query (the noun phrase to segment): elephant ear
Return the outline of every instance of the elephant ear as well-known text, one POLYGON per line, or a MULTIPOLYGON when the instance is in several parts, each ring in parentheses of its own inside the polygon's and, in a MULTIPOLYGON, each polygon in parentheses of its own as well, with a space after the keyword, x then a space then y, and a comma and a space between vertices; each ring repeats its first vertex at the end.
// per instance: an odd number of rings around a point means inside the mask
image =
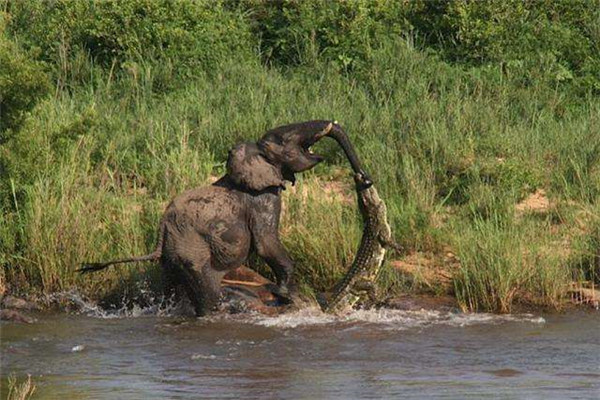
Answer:
POLYGON ((235 184, 250 190, 260 191, 272 186, 278 187, 284 185, 284 179, 280 168, 270 163, 265 157, 255 143, 243 143, 234 147, 229 153, 227 164, 227 173, 235 184))

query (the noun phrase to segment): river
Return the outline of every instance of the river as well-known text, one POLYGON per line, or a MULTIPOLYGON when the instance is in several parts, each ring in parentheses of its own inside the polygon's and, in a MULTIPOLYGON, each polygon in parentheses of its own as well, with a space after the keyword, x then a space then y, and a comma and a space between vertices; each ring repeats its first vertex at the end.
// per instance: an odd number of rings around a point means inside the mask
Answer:
POLYGON ((2 382, 5 389, 7 374, 12 373, 21 379, 30 373, 36 388, 34 399, 207 399, 211 398, 286 399, 423 398, 463 399, 499 398, 550 399, 600 399, 600 312, 547 315, 515 315, 465 314, 443 311, 410 311, 386 310, 353 312, 343 317, 326 316, 313 308, 274 317, 251 315, 232 315, 197 319, 142 312, 112 314, 95 310, 80 314, 40 314, 35 324, 1 323, 2 382))

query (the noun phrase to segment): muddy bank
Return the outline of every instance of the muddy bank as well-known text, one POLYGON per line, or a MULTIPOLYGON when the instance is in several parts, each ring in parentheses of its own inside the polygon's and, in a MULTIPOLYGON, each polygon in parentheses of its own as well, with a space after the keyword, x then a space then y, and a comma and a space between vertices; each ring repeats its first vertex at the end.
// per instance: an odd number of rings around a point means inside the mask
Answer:
POLYGON ((29 314, 33 311, 41 311, 43 308, 38 301, 33 301, 9 295, 5 295, 0 300, 0 320, 25 323, 33 323, 37 319, 29 314))
MULTIPOLYGON (((97 302, 82 295, 75 290, 42 296, 17 296, 6 293, 0 300, 0 320, 21 323, 35 323, 38 316, 47 313, 59 313, 82 314, 104 316, 108 315, 135 316, 144 314, 194 316, 193 309, 183 296, 168 299, 146 292, 144 296, 131 299, 123 298, 121 302, 108 306, 102 302, 97 302)), ((272 316, 318 306, 313 299, 303 297, 297 298, 295 304, 284 304, 274 293, 275 284, 251 269, 245 267, 241 267, 225 275, 222 284, 222 300, 217 313, 224 314, 235 314, 254 313, 272 316)), ((417 311, 450 312, 457 313, 461 311, 456 298, 450 294, 449 281, 444 280, 447 289, 446 294, 416 293, 406 293, 386 299, 377 308, 412 312, 417 311)), ((558 309, 562 312, 571 312, 577 310, 599 310, 600 293, 596 289, 574 286, 569 291, 570 295, 558 309)), ((534 301, 515 304, 513 312, 518 313, 551 313, 557 310, 538 305, 534 301)), ((410 262, 392 264, 397 268, 409 269, 410 262)))

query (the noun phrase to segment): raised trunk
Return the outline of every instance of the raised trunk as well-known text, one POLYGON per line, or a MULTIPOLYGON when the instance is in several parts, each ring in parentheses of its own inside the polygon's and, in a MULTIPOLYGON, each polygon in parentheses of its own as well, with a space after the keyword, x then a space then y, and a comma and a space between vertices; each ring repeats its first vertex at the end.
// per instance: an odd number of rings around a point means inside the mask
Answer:
POLYGON ((344 131, 337 125, 328 135, 330 137, 336 140, 342 148, 346 155, 349 161, 354 172, 361 175, 364 187, 370 187, 373 183, 369 175, 365 172, 357 155, 348 137, 344 131))

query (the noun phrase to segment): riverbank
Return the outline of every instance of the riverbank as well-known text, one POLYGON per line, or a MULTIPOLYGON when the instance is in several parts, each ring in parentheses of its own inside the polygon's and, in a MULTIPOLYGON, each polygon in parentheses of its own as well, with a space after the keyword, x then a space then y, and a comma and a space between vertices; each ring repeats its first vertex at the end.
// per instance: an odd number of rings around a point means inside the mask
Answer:
MULTIPOLYGON (((470 271, 463 265, 460 250, 451 243, 426 251, 388 252, 378 283, 382 294, 392 308, 409 309, 416 307, 436 310, 450 305, 463 311, 476 311, 480 308, 473 301, 474 293, 467 297, 459 290, 466 290, 469 279, 496 279, 501 286, 510 270, 486 270, 491 267, 484 262, 477 265, 477 269, 470 271), (471 278, 470 273, 478 274, 471 278)), ((75 284, 58 293, 75 293, 103 307, 113 308, 128 307, 140 299, 143 305, 162 295, 161 273, 157 265, 132 265, 127 267, 115 268, 104 273, 87 275, 75 281, 87 280, 84 285, 75 284), (106 284, 118 277, 121 281, 110 290, 101 289, 99 293, 91 294, 88 288, 106 284)), ((570 281, 566 275, 561 281, 547 283, 554 285, 552 293, 536 293, 534 277, 514 283, 506 293, 494 293, 490 286, 489 301, 480 311, 510 312, 568 310, 578 305, 597 309, 600 297, 594 282, 582 278, 570 281)), ((333 170, 330 180, 314 176, 288 188, 284 196, 282 219, 282 234, 284 238, 304 239, 300 235, 312 235, 297 219, 299 210, 308 209, 320 202, 319 210, 333 210, 348 215, 355 212, 355 195, 351 185, 339 180, 345 170, 340 168, 333 170)), ((560 247, 545 247, 544 253, 528 260, 540 265, 517 263, 513 267, 524 267, 547 273, 544 261, 550 258, 555 262, 554 267, 569 268, 577 244, 570 228, 564 226, 562 221, 554 221, 552 228, 552 244, 560 247)), ((327 291, 346 271, 355 253, 346 239, 348 258, 345 265, 330 266, 325 270, 320 270, 300 260, 296 274, 303 296, 311 301, 318 291, 327 291), (320 276, 323 280, 315 283, 320 276)), ((31 307, 71 310, 73 305, 61 304, 61 295, 46 292, 27 284, 20 288, 10 281, 1 285, 0 296, 6 293, 26 298, 31 307)), ((554 206, 548 199, 543 190, 538 190, 513 206, 514 223, 525 223, 529 219, 546 219, 554 206)), ((260 263, 250 265, 268 278, 272 278, 270 270, 260 263)), ((329 249, 331 238, 313 239, 320 249, 329 249)), ((349 236, 355 236, 355 247, 360 239, 360 224, 356 223, 355 232, 345 232, 349 236)), ((446 221, 438 222, 440 231, 451 233, 446 221)), ((585 232, 589 229, 583 220, 578 220, 578 229, 585 232)), ((531 248, 519 242, 524 258, 531 248)), ((313 253, 310 258, 316 262, 322 259, 322 255, 313 253)), ((67 277, 77 276, 73 270, 65 272, 67 277)), ((302 220, 309 226, 315 222, 307 218, 302 220)), ((503 248, 505 258, 509 254, 510 248, 503 248)), ((475 245, 480 245, 482 238, 475 238, 475 245)), ((488 256, 481 247, 481 257, 488 256)), ((480 282, 482 286, 491 282, 480 282)), ((7 309, 22 308, 8 306, 7 309)), ((16 313, 12 318, 20 319, 16 313)), ((337 228, 345 227, 343 222, 337 228)), ((499 258, 503 254, 493 254, 499 258)), ((214 181, 212 176, 207 180, 214 181)))
MULTIPOLYGON (((505 10, 502 2, 416 2, 379 4, 372 2, 265 2, 129 2, 59 2, 61 6, 31 1, 5 3, 0 18, 0 81, 3 117, 0 121, 0 290, 39 297, 74 290, 102 304, 117 304, 124 298, 159 292, 162 282, 157 264, 117 267, 86 277, 74 272, 82 262, 110 260, 151 251, 155 245, 158 221, 168 201, 181 191, 206 184, 223 173, 227 151, 239 141, 252 140, 274 126, 317 118, 337 119, 347 132, 386 204, 394 238, 405 250, 389 257, 378 286, 390 298, 404 293, 454 296, 462 310, 508 313, 521 304, 560 310, 576 288, 590 289, 600 284, 600 66, 597 27, 598 8, 587 2, 570 5, 534 2, 505 10)), ((296 279, 307 298, 331 288, 352 261, 362 231, 346 160, 334 144, 319 143, 317 151, 328 160, 285 191, 281 237, 297 263, 296 279)), ((264 265, 251 259, 249 265, 270 277, 264 265)))
MULTIPOLYGON (((76 315, 85 315, 103 318, 114 317, 137 317, 146 315, 194 317, 194 311, 190 304, 180 298, 165 299, 159 295, 147 292, 142 297, 124 298, 118 303, 109 304, 105 301, 97 302, 75 291, 38 296, 19 297, 9 294, 0 295, 0 321, 29 324, 37 322, 39 317, 60 313, 76 315)), ((217 313, 221 315, 234 314, 248 314, 274 316, 293 313, 305 309, 319 309, 317 302, 302 296, 302 303, 290 306, 274 306, 274 296, 264 289, 265 294, 248 295, 248 288, 243 281, 232 281, 224 284, 225 297, 217 313), (235 289, 240 287, 245 288, 243 297, 236 296, 235 289)), ((406 294, 386 298, 376 309, 412 312, 437 312, 459 314, 467 310, 461 310, 460 304, 455 297, 449 294, 406 294)), ((588 310, 593 311, 600 310, 600 294, 597 290, 586 288, 574 288, 569 299, 565 299, 559 308, 561 314, 588 310)), ((525 314, 556 313, 557 309, 533 303, 517 303, 512 310, 516 314, 525 314)), ((260 289, 251 287, 258 294, 260 289)))
MULTIPOLYGON (((456 292, 464 269, 456 250, 447 245, 436 251, 414 251, 401 254, 393 251, 387 253, 386 260, 378 283, 386 300, 384 306, 392 309, 445 311, 453 309, 465 312, 477 310, 456 292)), ((148 266, 142 266, 140 272, 134 273, 111 292, 100 295, 90 295, 74 286, 66 291, 51 293, 40 292, 31 287, 27 290, 19 290, 15 287, 1 285, 0 296, 3 307, 2 319, 28 323, 34 320, 26 314, 30 311, 56 311, 79 312, 90 307, 89 303, 107 310, 153 307, 162 296, 160 272, 149 272, 148 266)), ((318 201, 335 210, 350 210, 354 208, 355 194, 351 185, 340 181, 340 177, 345 171, 341 168, 335 170, 330 181, 315 177, 288 188, 283 206, 283 235, 288 237, 294 234, 286 224, 294 226, 290 206, 308 207, 311 202, 318 201)), ((525 290, 512 292, 510 312, 535 312, 566 311, 581 308, 598 309, 600 297, 594 282, 579 281, 558 283, 566 286, 557 288, 556 296, 550 304, 544 296, 537 296, 525 290)), ((553 207, 543 190, 539 190, 514 205, 515 220, 524 220, 528 218, 545 218, 553 207)), ((561 263, 566 264, 573 250, 569 248, 572 238, 562 236, 561 248, 553 249, 562 256, 561 263)), ((314 301, 316 289, 306 285, 307 279, 300 278, 302 295, 309 303, 314 301)), ((261 278, 261 283, 269 282, 271 271, 260 264, 253 265, 268 278, 261 278)), ((106 280, 99 273, 86 276, 92 283, 96 280, 106 280)), ((558 220, 555 224, 555 232, 565 231, 558 220)), ((341 276, 347 267, 338 266, 335 270, 341 276)), ((321 273, 324 278, 332 279, 330 270, 321 273)), ((310 268, 303 273, 314 274, 314 269, 310 268)), ((494 309, 498 312, 506 312, 510 309, 494 309)), ((114 273, 123 276, 123 272, 117 269, 114 273)), ((274 313, 278 311, 266 312, 264 308, 258 312, 274 313)), ((580 221, 579 229, 586 229, 580 221)), ((217 178, 211 176, 208 181, 213 181, 217 178)), ((139 266, 130 266, 134 271, 139 266)), ((153 265, 150 271, 159 268, 153 265)), ((250 271, 250 275, 260 276, 250 271)), ((125 276, 132 273, 126 270, 125 276)), ((325 288, 322 282, 319 288, 325 288)), ((246 278, 252 280, 252 276, 246 278)))

